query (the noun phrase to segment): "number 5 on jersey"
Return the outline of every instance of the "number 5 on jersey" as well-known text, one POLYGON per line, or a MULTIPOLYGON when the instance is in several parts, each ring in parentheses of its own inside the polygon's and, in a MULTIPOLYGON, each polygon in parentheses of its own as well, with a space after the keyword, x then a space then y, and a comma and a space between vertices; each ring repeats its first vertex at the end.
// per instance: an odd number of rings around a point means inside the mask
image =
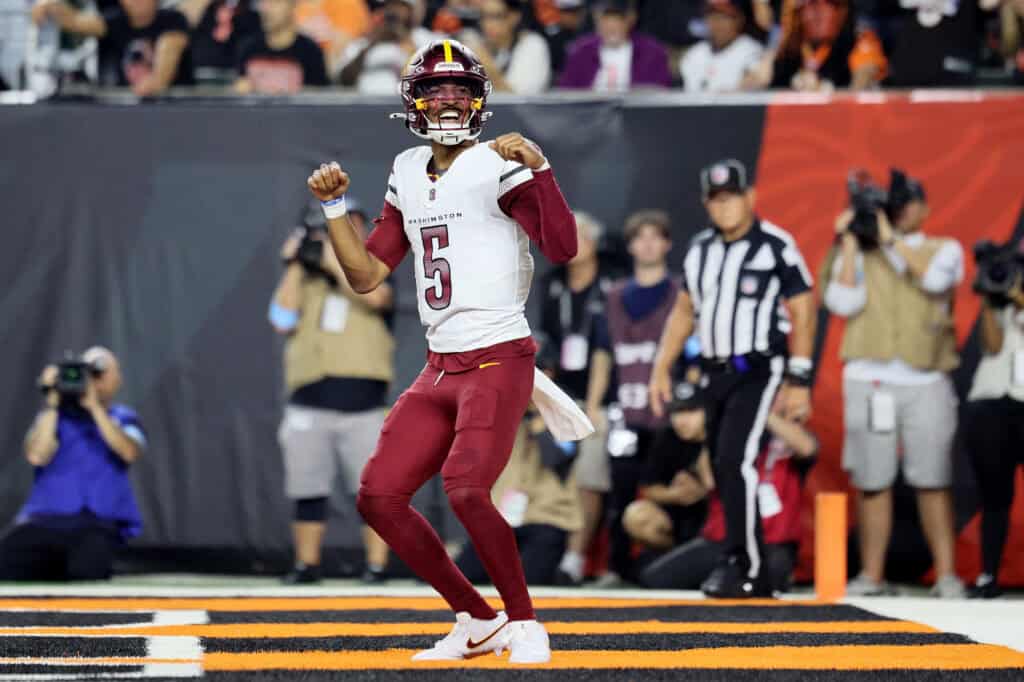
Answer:
POLYGON ((433 285, 426 288, 424 293, 426 302, 432 310, 443 310, 451 304, 451 272, 450 263, 444 258, 435 256, 435 251, 449 247, 448 229, 447 224, 421 228, 421 236, 424 249, 423 262, 424 276, 433 285))

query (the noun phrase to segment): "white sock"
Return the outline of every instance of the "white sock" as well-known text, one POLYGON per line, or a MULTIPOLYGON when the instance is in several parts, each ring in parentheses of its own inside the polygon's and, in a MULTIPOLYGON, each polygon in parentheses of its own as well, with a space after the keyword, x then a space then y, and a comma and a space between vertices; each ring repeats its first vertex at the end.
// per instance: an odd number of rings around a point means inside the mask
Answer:
POLYGON ((558 568, 577 581, 582 580, 584 564, 584 558, 580 553, 573 551, 567 551, 563 556, 558 568))

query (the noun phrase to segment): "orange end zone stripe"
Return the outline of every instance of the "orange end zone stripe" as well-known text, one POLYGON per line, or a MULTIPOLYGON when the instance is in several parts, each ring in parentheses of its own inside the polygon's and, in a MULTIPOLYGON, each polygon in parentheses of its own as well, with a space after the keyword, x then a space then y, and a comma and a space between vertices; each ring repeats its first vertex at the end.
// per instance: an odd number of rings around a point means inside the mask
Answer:
MULTIPOLYGON (((555 651, 550 663, 530 667, 553 669, 664 668, 716 669, 726 668, 745 669, 862 670, 909 669, 957 670, 970 669, 1024 668, 1024 654, 1007 648, 988 645, 917 645, 913 646, 853 646, 733 648, 697 649, 670 652, 648 651, 555 651)), ((204 656, 203 666, 205 671, 237 671, 274 669, 313 670, 470 668, 510 668, 507 658, 488 655, 465 661, 438 661, 413 663, 410 658, 414 651, 393 649, 374 652, 359 651, 333 652, 314 651, 287 653, 211 653, 204 656)))
MULTIPOLYGON (((0 628, 0 636, 32 635, 37 636, 136 636, 140 637, 163 636, 180 636, 237 639, 270 638, 330 637, 443 635, 451 630, 451 622, 428 623, 255 623, 116 627, 40 627, 0 628)), ((706 634, 785 633, 936 633, 940 631, 927 625, 904 621, 793 622, 741 623, 708 623, 645 621, 620 622, 545 622, 548 633, 562 635, 620 634, 644 633, 655 634, 706 634)))
MULTIPOLYGON (((163 610, 250 611, 349 610, 406 609, 411 610, 449 610, 443 599, 432 597, 404 598, 320 597, 288 598, 228 597, 224 598, 105 598, 91 599, 69 598, 43 599, 0 599, 0 609, 79 610, 111 611, 126 610, 148 611, 163 610)), ((534 606, 539 609, 578 608, 632 608, 674 606, 765 606, 772 607, 828 605, 832 602, 814 600, 786 601, 767 599, 733 600, 715 600, 693 599, 682 600, 646 599, 636 600, 618 599, 554 598, 539 598, 534 600, 534 606)), ((502 607, 501 599, 489 598, 487 602, 496 607, 502 607)))

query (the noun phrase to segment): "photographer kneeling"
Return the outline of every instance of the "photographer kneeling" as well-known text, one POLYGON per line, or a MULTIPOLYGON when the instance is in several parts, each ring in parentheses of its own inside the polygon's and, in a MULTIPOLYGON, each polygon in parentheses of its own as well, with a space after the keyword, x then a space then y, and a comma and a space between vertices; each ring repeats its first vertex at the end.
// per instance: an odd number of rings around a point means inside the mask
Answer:
POLYGON ((1000 595, 997 577, 1007 537, 1010 511, 1014 495, 1015 469, 1024 462, 1024 289, 1024 256, 1019 246, 1007 245, 997 249, 983 243, 975 247, 978 264, 978 276, 974 289, 985 296, 980 319, 980 338, 984 355, 975 374, 965 413, 966 442, 978 483, 982 510, 981 533, 982 572, 969 592, 971 598, 993 598, 1000 595))
POLYGON ((93 346, 78 360, 45 367, 39 381, 46 401, 25 438, 25 456, 36 469, 30 497, 17 516, 14 527, 0 543, 0 580, 97 580, 110 578, 115 549, 126 539, 140 534, 142 524, 127 469, 142 453, 147 443, 134 410, 112 401, 122 385, 120 366, 112 351, 93 346))

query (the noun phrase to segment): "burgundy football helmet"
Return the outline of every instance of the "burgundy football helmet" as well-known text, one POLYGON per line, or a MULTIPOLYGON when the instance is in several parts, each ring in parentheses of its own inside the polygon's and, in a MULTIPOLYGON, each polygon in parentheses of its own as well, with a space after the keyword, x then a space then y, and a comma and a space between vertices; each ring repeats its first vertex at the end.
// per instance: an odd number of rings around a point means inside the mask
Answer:
POLYGON ((404 119, 407 128, 419 137, 446 145, 456 145, 479 136, 485 123, 492 114, 486 111, 487 99, 493 88, 482 64, 472 51, 454 39, 434 40, 420 49, 413 55, 400 82, 400 92, 406 113, 391 114, 391 118, 404 119), (442 81, 450 81, 465 88, 465 95, 437 91, 442 81), (450 105, 461 100, 461 106, 450 105))

